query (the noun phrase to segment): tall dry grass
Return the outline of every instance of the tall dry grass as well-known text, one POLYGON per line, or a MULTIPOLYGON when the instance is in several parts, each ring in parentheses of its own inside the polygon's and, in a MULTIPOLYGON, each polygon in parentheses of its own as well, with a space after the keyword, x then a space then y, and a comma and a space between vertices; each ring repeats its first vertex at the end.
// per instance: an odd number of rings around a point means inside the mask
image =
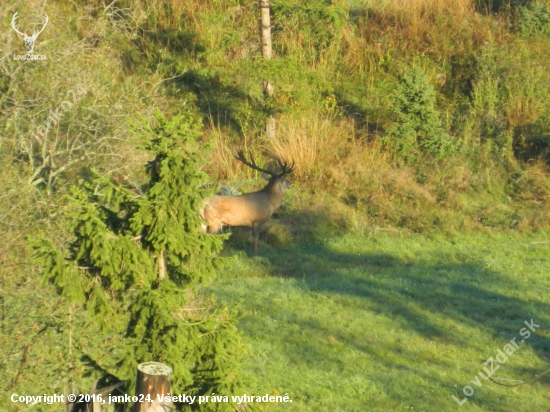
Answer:
POLYGON ((382 68, 386 72, 394 72, 399 70, 400 65, 420 56, 430 56, 443 63, 472 52, 477 53, 488 40, 504 40, 509 34, 504 23, 501 28, 495 26, 493 19, 505 19, 499 16, 485 16, 476 12, 474 0, 387 0, 385 1, 374 1, 364 6, 363 10, 353 10, 356 15, 354 22, 343 27, 340 44, 344 51, 340 59, 351 71, 367 72, 370 78, 376 78, 382 68))
POLYGON ((293 177, 301 181, 308 181, 312 179, 323 179, 326 175, 327 167, 337 162, 359 145, 354 142, 354 130, 352 121, 348 119, 336 119, 313 111, 307 114, 287 114, 278 119, 278 130, 277 137, 271 140, 233 139, 212 121, 208 125, 208 130, 215 135, 213 151, 211 151, 209 171, 220 180, 241 178, 244 169, 242 164, 234 159, 238 150, 251 151, 259 165, 269 165, 275 157, 294 162, 295 166, 293 177))
POLYGON ((326 166, 336 163, 350 151, 354 149, 353 140, 354 133, 353 124, 349 119, 335 119, 323 114, 311 112, 283 116, 279 121, 277 138, 266 142, 267 150, 277 157, 288 159, 292 159, 295 163, 294 175, 301 180, 309 180, 315 177, 322 177, 326 166))
POLYGON ((474 10, 473 0, 387 0, 383 1, 373 2, 372 7, 389 14, 403 14, 409 16, 411 21, 420 21, 424 15, 431 12, 435 15, 441 15, 451 13, 457 17, 463 17, 471 14, 474 10))
MULTIPOLYGON (((238 178, 241 168, 241 164, 234 158, 238 150, 247 150, 230 138, 228 134, 221 131, 221 129, 216 130, 214 140, 214 146, 210 153, 209 164, 207 172, 217 179, 220 180, 234 179, 238 178)), ((209 131, 215 130, 211 122, 209 131)))

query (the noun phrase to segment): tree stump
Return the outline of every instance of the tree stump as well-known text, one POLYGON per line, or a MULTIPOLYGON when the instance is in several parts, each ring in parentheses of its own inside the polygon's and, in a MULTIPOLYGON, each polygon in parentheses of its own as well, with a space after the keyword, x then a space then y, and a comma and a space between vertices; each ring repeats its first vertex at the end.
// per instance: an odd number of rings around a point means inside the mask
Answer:
POLYGON ((144 401, 135 403, 135 412, 166 412, 171 410, 172 401, 166 401, 163 397, 171 392, 171 379, 172 369, 166 365, 156 362, 149 362, 138 365, 136 388, 136 396, 144 401))

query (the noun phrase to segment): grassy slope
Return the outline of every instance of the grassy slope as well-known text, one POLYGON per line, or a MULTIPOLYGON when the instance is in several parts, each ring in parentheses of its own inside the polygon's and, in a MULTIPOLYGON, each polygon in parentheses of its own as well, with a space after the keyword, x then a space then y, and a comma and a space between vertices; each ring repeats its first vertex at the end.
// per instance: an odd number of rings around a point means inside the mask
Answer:
MULTIPOLYGON (((402 11, 403 0, 390 0, 386 9, 377 1, 333 2, 334 8, 319 0, 304 10, 299 1, 277 2, 274 37, 277 98, 283 102, 279 124, 282 140, 279 145, 261 140, 262 116, 256 7, 241 2, 171 1, 172 7, 148 11, 149 24, 139 17, 145 2, 126 1, 130 14, 111 15, 100 2, 66 1, 48 3, 46 11, 56 20, 42 36, 37 50, 48 54, 48 61, 41 66, 10 63, 0 82, 3 117, 2 167, 0 229, 10 241, 0 248, 2 291, 1 369, 7 371, 0 394, 62 391, 72 376, 84 377, 85 367, 73 369, 68 347, 68 310, 58 307, 53 288, 40 286, 38 269, 30 267, 24 237, 40 228, 60 243, 65 238, 55 220, 64 203, 26 185, 32 171, 16 146, 19 136, 44 121, 43 113, 58 105, 66 92, 82 81, 91 93, 60 128, 62 136, 90 130, 90 136, 116 136, 116 168, 109 156, 98 155, 84 165, 126 176, 144 162, 124 124, 129 113, 149 115, 156 106, 169 113, 188 100, 207 120, 206 132, 219 132, 210 172, 214 180, 243 177, 243 171, 233 159, 234 148, 254 142, 252 150, 287 154, 298 160, 297 187, 313 193, 310 204, 293 205, 295 220, 275 243, 273 233, 261 247, 262 259, 230 258, 227 273, 209 288, 229 303, 244 299, 245 316, 240 325, 250 348, 249 372, 258 379, 254 393, 289 393, 295 401, 283 410, 458 410, 451 398, 481 369, 481 363, 518 333, 523 321, 533 316, 542 327, 501 370, 499 376, 526 378, 541 370, 548 355, 547 283, 543 273, 548 246, 528 243, 545 235, 458 235, 453 245, 450 238, 365 236, 355 226, 406 227, 413 230, 463 231, 484 226, 521 229, 548 228, 550 189, 547 166, 527 165, 513 173, 499 165, 495 149, 475 142, 499 140, 488 132, 510 126, 521 151, 530 151, 529 137, 548 137, 548 41, 518 39, 506 28, 506 17, 460 9, 469 1, 407 0, 414 10, 402 11), (395 168, 376 145, 364 144, 364 137, 379 137, 390 123, 389 96, 404 69, 416 63, 425 67, 438 91, 438 107, 455 135, 475 153, 428 172, 395 168), (133 26, 145 26, 144 36, 132 37, 133 26), (340 22, 331 16, 335 7, 346 11, 340 22), (440 12, 442 4, 457 5, 452 13, 440 12), (159 80, 186 74, 171 81, 159 80)), ((464 408, 492 411, 549 410, 543 391, 547 380, 512 391, 485 382, 464 408)), ((10 27, 10 15, 22 5, 9 0, 0 36, 4 56, 21 49, 10 27)), ((72 169, 56 186, 61 194, 81 175, 72 169)), ((240 243, 233 238, 232 248, 250 250, 248 241, 240 243)), ((39 8, 28 3, 20 14, 38 13, 39 8)), ((3 401, 3 407, 26 409, 3 401)))
POLYGON ((480 389, 469 383, 483 367, 482 363, 514 337, 518 337, 524 321, 533 318, 541 327, 510 358, 494 376, 504 378, 528 379, 545 368, 550 348, 550 282, 546 275, 549 265, 547 244, 531 244, 545 236, 491 235, 460 235, 455 237, 383 235, 355 232, 321 242, 293 244, 276 248, 261 244, 261 258, 250 259, 244 252, 228 251, 227 272, 208 288, 227 304, 241 301, 244 315, 239 325, 250 348, 248 371, 257 381, 256 393, 289 394, 294 403, 274 405, 268 410, 363 411, 451 411, 460 408, 450 397, 463 398, 462 387, 470 384, 476 390, 466 406, 468 410, 489 411, 548 410, 550 404, 544 390, 548 380, 516 389, 505 388, 483 380, 480 389))

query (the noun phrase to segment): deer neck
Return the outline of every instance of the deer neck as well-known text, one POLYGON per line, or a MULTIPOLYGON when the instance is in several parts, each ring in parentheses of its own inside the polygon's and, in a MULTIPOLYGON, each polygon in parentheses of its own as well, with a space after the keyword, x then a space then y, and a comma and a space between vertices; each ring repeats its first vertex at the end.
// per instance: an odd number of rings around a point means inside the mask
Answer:
POLYGON ((272 213, 280 207, 284 195, 284 191, 282 191, 278 185, 274 181, 270 181, 262 190, 267 196, 269 205, 272 210, 272 213))

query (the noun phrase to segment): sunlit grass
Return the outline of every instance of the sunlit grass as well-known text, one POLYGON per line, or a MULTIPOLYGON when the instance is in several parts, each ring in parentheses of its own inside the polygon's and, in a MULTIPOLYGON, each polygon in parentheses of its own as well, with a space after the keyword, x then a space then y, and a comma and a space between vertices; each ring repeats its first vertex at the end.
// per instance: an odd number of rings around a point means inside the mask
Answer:
POLYGON ((269 410, 362 411, 395 411, 399 410, 454 411, 459 407, 451 396, 463 399, 462 387, 469 385, 476 391, 464 407, 479 411, 544 410, 546 380, 516 389, 505 388, 481 379, 482 387, 469 383, 484 367, 483 363, 516 336, 531 317, 541 326, 493 376, 500 378, 527 379, 547 368, 550 351, 550 283, 546 275, 549 269, 548 244, 532 244, 545 236, 463 235, 452 238, 437 236, 393 236, 356 233, 316 243, 289 244, 277 247, 262 243, 259 258, 248 258, 250 251, 244 244, 245 251, 227 250, 228 268, 209 289, 228 305, 240 301, 244 315, 239 326, 250 349, 246 370, 256 380, 255 393, 290 394, 293 404, 271 405, 269 410))

